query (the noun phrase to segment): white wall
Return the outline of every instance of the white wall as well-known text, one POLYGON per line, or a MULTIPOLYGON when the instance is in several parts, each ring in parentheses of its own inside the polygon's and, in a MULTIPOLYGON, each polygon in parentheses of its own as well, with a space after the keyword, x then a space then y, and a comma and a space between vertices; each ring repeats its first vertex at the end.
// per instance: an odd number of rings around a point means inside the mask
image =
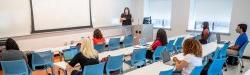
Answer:
MULTIPOLYGON (((80 38, 84 36, 84 37, 88 36, 92 37, 94 28, 84 28, 86 29, 71 30, 59 31, 53 32, 39 33, 26 36, 16 37, 13 38, 17 41, 17 42, 20 47, 20 49, 25 50, 34 50, 44 48, 54 47, 63 46, 65 43, 66 42, 68 43, 73 40, 77 40, 82 39, 80 38)), ((131 8, 130 8, 134 18, 134 20, 133 24, 135 25, 142 24, 143 18, 143 8, 144 0, 130 0, 132 1, 131 8)), ((104 36, 106 37, 120 35, 124 35, 124 33, 123 28, 118 26, 119 27, 105 27, 100 28, 103 33, 104 36)), ((26 24, 29 25, 31 24, 26 24)))
MULTIPOLYGON (((249 12, 250 14, 249 6, 250 8, 249 2, 250 4, 250 0, 234 0, 232 12, 231 19, 230 31, 231 35, 227 36, 223 36, 222 38, 225 38, 227 40, 231 40, 235 41, 236 39, 236 38, 240 35, 235 32, 235 28, 236 28, 238 24, 243 23, 244 23, 248 24, 248 28, 247 33, 249 41, 250 39, 250 16, 249 12)), ((243 55, 247 56, 250 56, 250 44, 248 44, 248 46, 246 47, 245 54, 243 55)))
MULTIPOLYGON (((173 0, 172 10, 171 25, 171 30, 166 30, 168 35, 168 37, 175 36, 182 34, 186 34, 187 33, 186 30, 188 25, 189 15, 189 8, 190 0, 173 0)), ((235 41, 238 36, 238 35, 235 31, 235 29, 239 23, 244 23, 248 24, 248 26, 247 35, 249 36, 248 38, 250 39, 250 11, 249 9, 250 5, 247 3, 250 3, 250 0, 234 0, 233 3, 233 5, 231 17, 230 34, 231 35, 226 35, 222 36, 222 39, 235 41)), ((250 48, 249 44, 245 51, 245 56, 250 56, 250 48)), ((158 29, 154 29, 154 36, 155 36, 158 29)), ((155 40, 155 37, 154 38, 155 40)))

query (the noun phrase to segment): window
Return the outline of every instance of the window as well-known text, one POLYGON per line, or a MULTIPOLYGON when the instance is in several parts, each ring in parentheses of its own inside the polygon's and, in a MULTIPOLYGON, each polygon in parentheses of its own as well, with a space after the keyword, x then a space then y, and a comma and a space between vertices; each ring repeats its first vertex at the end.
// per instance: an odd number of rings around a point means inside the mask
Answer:
POLYGON ((189 21, 188 30, 202 31, 202 22, 206 21, 209 22, 209 27, 211 32, 225 33, 229 33, 230 22, 231 18, 232 6, 233 0, 191 0, 190 9, 189 21))
POLYGON ((152 23, 154 27, 159 28, 170 28, 170 24, 171 12, 172 4, 172 0, 145 0, 144 11, 144 17, 151 17, 152 23))

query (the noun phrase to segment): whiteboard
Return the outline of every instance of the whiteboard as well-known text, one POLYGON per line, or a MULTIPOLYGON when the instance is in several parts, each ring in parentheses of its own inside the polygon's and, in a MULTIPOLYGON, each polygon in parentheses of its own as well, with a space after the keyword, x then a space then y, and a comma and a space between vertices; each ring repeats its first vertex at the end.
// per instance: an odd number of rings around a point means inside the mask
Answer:
POLYGON ((21 36, 25 35, 29 35, 31 31, 31 22, 30 9, 29 0, 0 0, 0 38, 6 37, 21 36))
MULTIPOLYGON (((132 0, 91 0, 91 6, 92 14, 92 18, 93 26, 96 27, 102 27, 113 26, 117 26, 121 25, 120 21, 120 17, 123 12, 123 11, 125 7, 131 7, 131 4, 132 0)), ((131 8, 130 8, 130 12, 131 12, 131 8)), ((132 15, 133 17, 133 12, 132 15)))
POLYGON ((32 4, 34 21, 34 30, 36 31, 43 30, 56 29, 65 28, 76 27, 91 26, 90 23, 90 11, 89 0, 32 0, 32 4))

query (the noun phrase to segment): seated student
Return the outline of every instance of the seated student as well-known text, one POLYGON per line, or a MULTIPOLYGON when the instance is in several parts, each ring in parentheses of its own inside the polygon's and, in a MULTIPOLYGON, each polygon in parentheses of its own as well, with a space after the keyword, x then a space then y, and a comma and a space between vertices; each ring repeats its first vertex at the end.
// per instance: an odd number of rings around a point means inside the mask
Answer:
POLYGON ((182 75, 190 75, 193 69, 197 66, 202 66, 202 47, 200 43, 199 42, 199 41, 192 39, 188 39, 184 41, 183 48, 184 58, 183 60, 179 60, 177 57, 173 57, 173 61, 174 61, 176 65, 175 64, 176 69, 174 73, 173 71, 174 74, 178 74, 182 73, 182 75))
POLYGON ((158 46, 162 46, 166 44, 167 44, 167 35, 164 29, 159 29, 157 32, 156 39, 147 51, 146 54, 146 58, 148 59, 152 59, 152 56, 154 51, 158 46))
POLYGON ((6 41, 5 46, 6 44, 6 50, 2 51, 0 54, 0 59, 1 61, 5 61, 18 60, 23 59, 27 62, 25 63, 28 63, 28 59, 26 55, 27 54, 25 54, 21 51, 20 50, 16 42, 16 41, 11 38, 8 38, 6 41))
POLYGON ((203 30, 201 35, 201 39, 199 40, 201 44, 207 44, 208 43, 209 33, 210 35, 209 28, 209 23, 208 22, 204 22, 202 23, 203 27, 203 30))
POLYGON ((102 34, 100 30, 99 29, 95 29, 93 35, 93 39, 94 45, 99 44, 105 44, 105 39, 102 34))
MULTIPOLYGON (((80 51, 75 57, 74 55, 74 58, 70 61, 68 67, 67 65, 67 69, 71 69, 78 63, 80 63, 82 69, 84 69, 84 66, 88 65, 92 65, 97 64, 99 63, 98 56, 98 52, 94 49, 92 40, 90 38, 87 38, 83 39, 83 40, 80 51)), ((74 75, 78 75, 82 72, 80 72, 76 70, 75 70, 70 74, 74 75)))
POLYGON ((248 37, 246 33, 247 29, 247 25, 245 24, 239 24, 236 30, 236 32, 240 34, 236 41, 234 45, 228 48, 227 54, 230 55, 237 55, 240 48, 248 41, 248 37))

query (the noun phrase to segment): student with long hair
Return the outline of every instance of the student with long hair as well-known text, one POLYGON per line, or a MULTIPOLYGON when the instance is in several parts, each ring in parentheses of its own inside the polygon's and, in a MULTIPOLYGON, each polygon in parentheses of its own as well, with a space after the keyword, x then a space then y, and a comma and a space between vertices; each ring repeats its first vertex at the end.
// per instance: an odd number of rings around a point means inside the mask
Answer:
MULTIPOLYGON (((67 69, 71 69, 78 63, 80 64, 82 69, 84 69, 84 66, 88 65, 92 65, 97 64, 99 63, 98 56, 98 52, 94 49, 93 42, 90 38, 86 38, 84 39, 83 39, 80 50, 80 52, 74 56, 74 58, 70 61, 68 67, 67 65, 67 69)), ((72 75, 77 75, 82 72, 75 70, 72 72, 72 75)))
POLYGON ((207 44, 208 43, 209 33, 210 35, 209 26, 209 22, 206 22, 206 21, 202 23, 203 27, 203 29, 201 35, 201 39, 199 40, 201 44, 207 44))
POLYGON ((105 44, 105 38, 104 38, 102 33, 100 29, 95 29, 93 35, 93 40, 92 38, 94 45, 99 44, 105 44))
POLYGON ((153 43, 148 50, 146 54, 146 58, 148 59, 152 59, 152 56, 155 50, 158 46, 163 46, 167 44, 167 35, 165 31, 165 30, 160 28, 157 32, 156 39, 153 43))
POLYGON ((184 75, 190 75, 193 69, 197 66, 202 66, 202 47, 200 43, 199 42, 199 41, 192 39, 188 39, 184 41, 183 48, 184 58, 183 60, 179 60, 177 57, 173 57, 173 60, 176 65, 175 64, 176 70, 174 73, 175 74, 182 73, 184 75))

